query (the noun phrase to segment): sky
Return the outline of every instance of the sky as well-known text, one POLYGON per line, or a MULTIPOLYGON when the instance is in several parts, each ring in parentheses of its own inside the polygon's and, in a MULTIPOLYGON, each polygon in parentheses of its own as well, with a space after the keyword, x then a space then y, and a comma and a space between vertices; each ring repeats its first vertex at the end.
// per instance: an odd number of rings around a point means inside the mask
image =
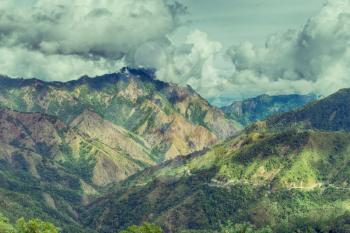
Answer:
POLYGON ((0 0, 0 74, 12 77, 37 78, 45 80, 65 81, 79 78, 84 75, 96 76, 117 71, 125 66, 156 68, 157 79, 184 85, 190 85, 204 97, 213 99, 241 99, 265 93, 269 94, 312 93, 327 95, 341 88, 350 86, 350 0, 345 0, 197 0, 21 0, 0 0))
POLYGON ((192 30, 199 29, 204 31, 210 35, 211 39, 218 41, 226 47, 246 41, 250 41, 262 47, 268 36, 274 33, 281 32, 291 28, 300 28, 312 16, 318 13, 326 1, 324 0, 267 0, 181 0, 180 2, 187 7, 189 13, 185 18, 192 23, 180 28, 179 39, 192 30))

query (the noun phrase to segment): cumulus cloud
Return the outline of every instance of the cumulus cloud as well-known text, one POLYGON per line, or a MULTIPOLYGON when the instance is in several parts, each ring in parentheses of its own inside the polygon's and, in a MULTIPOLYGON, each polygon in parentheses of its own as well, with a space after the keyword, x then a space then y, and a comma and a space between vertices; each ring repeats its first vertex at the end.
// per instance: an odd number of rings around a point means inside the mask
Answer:
POLYGON ((0 0, 0 73, 11 76, 34 77, 49 80, 64 80, 75 79, 85 74, 93 76, 116 71, 125 65, 150 67, 156 68, 158 79, 183 84, 189 84, 206 97, 222 96, 247 97, 263 93, 277 94, 298 92, 303 93, 315 92, 322 94, 328 94, 340 88, 350 86, 350 0, 330 0, 315 17, 310 18, 300 30, 288 30, 283 33, 272 35, 266 42, 263 48, 248 42, 233 46, 225 53, 222 43, 213 40, 204 32, 196 30, 191 33, 181 42, 174 42, 169 36, 181 23, 181 15, 185 13, 187 8, 173 0, 0 0))
POLYGON ((250 89, 247 91, 266 92, 300 92, 304 93, 311 92, 326 94, 333 92, 342 87, 349 87, 350 77, 350 1, 346 0, 330 0, 322 9, 319 14, 309 20, 301 30, 289 30, 284 33, 271 36, 267 41, 265 47, 259 48, 248 42, 233 47, 229 49, 228 54, 236 70, 230 79, 233 86, 234 90, 239 90, 250 89))
POLYGON ((146 1, 136 0, 30 0, 26 1, 0 0, 0 31, 1 67, 1 73, 19 76, 36 76, 43 79, 62 79, 63 74, 72 77, 65 77, 65 79, 78 78, 71 76, 87 74, 92 75, 119 69, 113 66, 124 59, 128 64, 134 64, 134 55, 138 48, 152 41, 163 44, 169 43, 166 35, 172 32, 179 25, 178 15, 184 13, 185 9, 180 3, 169 4, 163 0, 150 0, 146 1), (16 71, 13 66, 15 64, 21 68, 16 71), (32 60, 28 57, 22 57, 26 55, 30 56, 32 60), (63 69, 59 73, 59 67, 63 69))
POLYGON ((218 42, 212 41, 209 39, 207 34, 199 30, 195 30, 195 31, 188 35, 186 39, 182 45, 178 47, 172 46, 165 49, 168 50, 164 53, 165 57, 157 64, 153 64, 157 69, 157 76, 164 80, 171 81, 184 84, 189 82, 194 79, 199 79, 203 78, 202 73, 206 66, 206 62, 210 59, 222 49, 222 45, 218 42))
POLYGON ((349 87, 350 79, 350 0, 330 0, 317 15, 309 19, 300 30, 288 30, 282 33, 271 35, 262 48, 249 42, 233 46, 224 54, 222 45, 218 42, 210 40, 207 34, 198 30, 189 35, 181 47, 156 44, 148 44, 140 54, 156 54, 160 56, 152 56, 145 62, 141 62, 141 64, 157 67, 157 76, 164 80, 185 84, 190 84, 193 88, 206 97, 225 96, 230 96, 234 98, 245 98, 264 93, 275 94, 282 94, 299 93, 306 94, 312 92, 325 95, 332 93, 343 87, 349 87))
POLYGON ((113 61, 102 58, 98 59, 87 59, 74 55, 63 55, 55 54, 47 55, 37 51, 34 51, 22 48, 0 48, 0 73, 4 72, 5 75, 12 77, 22 77, 27 78, 34 77, 44 79, 50 81, 66 81, 78 78, 85 74, 93 76, 114 72, 120 69, 126 65, 123 59, 113 61))
MULTIPOLYGON (((218 93, 217 91, 222 84, 226 82, 222 77, 227 77, 227 69, 223 66, 221 62, 223 47, 219 42, 211 40, 208 35, 208 34, 199 30, 194 30, 181 42, 176 45, 173 43, 160 43, 150 42, 139 48, 135 54, 135 60, 137 64, 146 67, 152 67, 156 69, 157 78, 166 81, 184 85, 188 84, 190 85, 199 92, 208 96, 209 92, 213 95, 218 93)), ((232 68, 232 64, 230 64, 230 68, 232 68)))

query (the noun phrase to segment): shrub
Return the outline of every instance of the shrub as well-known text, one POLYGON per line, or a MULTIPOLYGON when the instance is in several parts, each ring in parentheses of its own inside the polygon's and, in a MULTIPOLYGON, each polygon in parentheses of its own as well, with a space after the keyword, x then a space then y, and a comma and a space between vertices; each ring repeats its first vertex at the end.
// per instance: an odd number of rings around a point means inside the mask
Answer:
POLYGON ((163 232, 161 228, 162 227, 157 226, 157 225, 146 222, 139 226, 133 225, 122 231, 119 233, 161 233, 163 232))
POLYGON ((59 230, 53 224, 39 220, 40 219, 32 219, 27 222, 22 218, 17 221, 16 228, 17 231, 14 232, 19 233, 59 233, 59 230))

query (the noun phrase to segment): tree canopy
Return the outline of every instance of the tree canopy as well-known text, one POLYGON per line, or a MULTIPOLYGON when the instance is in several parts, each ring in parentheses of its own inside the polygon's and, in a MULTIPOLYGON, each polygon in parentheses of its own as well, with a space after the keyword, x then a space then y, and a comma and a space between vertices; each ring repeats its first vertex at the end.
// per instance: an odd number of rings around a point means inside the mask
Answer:
POLYGON ((146 222, 139 226, 133 225, 122 231, 119 233, 162 233, 163 231, 160 226, 146 222))
POLYGON ((19 219, 14 227, 8 219, 1 214, 0 215, 0 232, 3 233, 59 233, 59 229, 52 224, 38 219, 32 219, 27 221, 23 218, 19 219))

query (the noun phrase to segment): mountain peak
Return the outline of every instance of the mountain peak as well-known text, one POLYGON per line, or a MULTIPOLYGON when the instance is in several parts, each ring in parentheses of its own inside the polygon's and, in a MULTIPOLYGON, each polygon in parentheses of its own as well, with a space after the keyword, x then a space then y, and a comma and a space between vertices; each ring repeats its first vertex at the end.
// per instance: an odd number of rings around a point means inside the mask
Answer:
POLYGON ((128 67, 123 67, 120 71, 120 73, 125 75, 128 76, 146 77, 152 79, 156 79, 156 70, 152 68, 146 68, 140 67, 136 68, 128 67))

